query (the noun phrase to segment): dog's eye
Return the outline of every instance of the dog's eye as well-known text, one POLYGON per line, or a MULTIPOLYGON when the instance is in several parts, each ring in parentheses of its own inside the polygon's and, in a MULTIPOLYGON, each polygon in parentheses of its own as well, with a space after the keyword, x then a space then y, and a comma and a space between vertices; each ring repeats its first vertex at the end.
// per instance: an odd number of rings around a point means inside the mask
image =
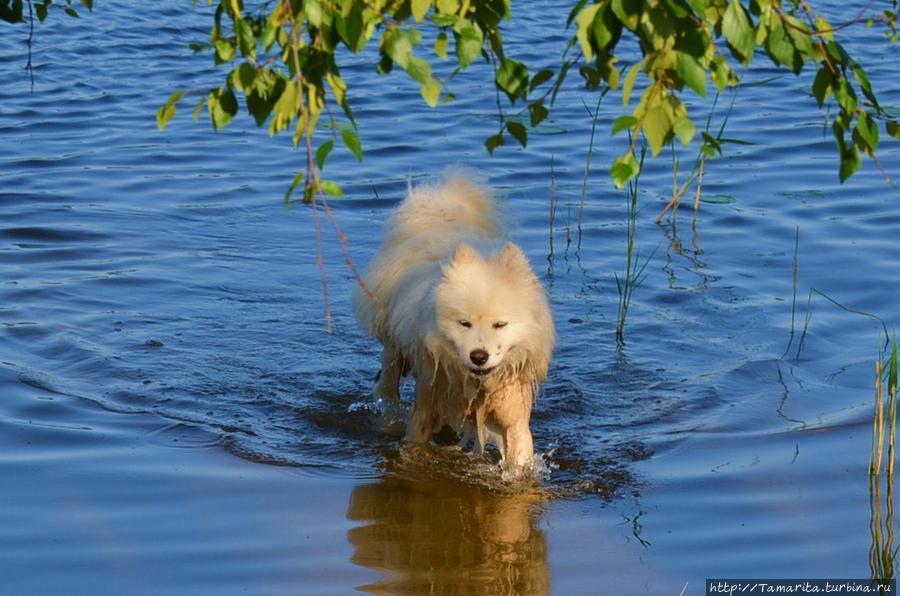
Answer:
POLYGON ((472 326, 471 322, 464 320, 459 320, 458 323, 463 327, 467 328, 471 328, 472 326))
POLYGON ((504 321, 500 321, 502 322, 496 322, 493 324, 493 328, 496 329, 500 329, 506 326, 507 326, 508 323, 504 321))

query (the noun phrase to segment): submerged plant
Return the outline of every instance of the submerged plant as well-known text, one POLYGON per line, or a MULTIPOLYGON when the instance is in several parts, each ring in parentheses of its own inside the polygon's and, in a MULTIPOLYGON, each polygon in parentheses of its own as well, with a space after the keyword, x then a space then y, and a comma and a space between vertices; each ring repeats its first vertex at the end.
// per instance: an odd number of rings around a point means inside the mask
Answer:
POLYGON ((886 349, 875 362, 875 398, 869 474, 870 508, 871 515, 870 528, 872 541, 869 556, 870 567, 873 579, 892 579, 894 575, 894 563, 899 546, 895 546, 893 526, 893 495, 898 379, 898 346, 895 339, 891 343, 889 356, 885 357, 886 349), (882 467, 885 451, 887 452, 886 472, 882 480, 882 467), (884 489, 884 499, 882 499, 882 489, 884 489))

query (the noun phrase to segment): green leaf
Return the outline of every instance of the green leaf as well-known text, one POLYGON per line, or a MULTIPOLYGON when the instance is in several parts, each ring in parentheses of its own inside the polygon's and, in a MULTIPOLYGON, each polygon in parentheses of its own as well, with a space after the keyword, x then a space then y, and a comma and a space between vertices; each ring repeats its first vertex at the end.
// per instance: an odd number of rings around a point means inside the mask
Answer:
POLYGON ((321 4, 319 0, 304 0, 303 7, 306 17, 310 24, 317 28, 321 27, 323 18, 323 13, 321 4))
POLYGON ((302 170, 298 170, 295 175, 285 194, 284 199, 284 203, 289 203, 292 195, 303 179, 306 172, 302 170))
POLYGON ((641 13, 643 9, 644 0, 611 0, 611 4, 612 10, 616 17, 627 27, 632 31, 636 31, 639 23, 641 13))
POLYGON ((461 68, 465 69, 477 58, 481 55, 484 40, 482 30, 476 26, 466 26, 455 32, 456 42, 456 54, 461 68))
POLYGON ((339 34, 349 49, 354 52, 360 51, 365 44, 364 27, 362 9, 360 3, 353 3, 347 15, 346 16, 339 14, 336 19, 336 25, 339 34))
POLYGON ((685 116, 676 120, 673 126, 673 131, 684 146, 689 145, 696 133, 696 128, 691 119, 685 116))
POLYGON ((745 65, 749 63, 752 57, 755 43, 755 33, 745 10, 738 0, 731 0, 726 11, 722 21, 722 29, 729 44, 738 57, 745 65))
POLYGON ((785 15, 785 29, 792 42, 795 49, 795 64, 799 66, 795 71, 795 73, 802 69, 802 64, 808 59, 812 58, 814 53, 813 46, 813 38, 806 23, 790 15, 785 15))
POLYGON ((545 69, 537 72, 532 78, 529 87, 529 91, 532 91, 539 86, 553 77, 554 73, 555 74, 553 70, 545 69))
POLYGON ((578 0, 571 10, 567 18, 566 27, 570 26, 572 22, 580 12, 587 3, 587 0, 578 0))
POLYGON ((628 151, 615 160, 610 171, 611 177, 616 188, 621 189, 625 184, 639 173, 640 167, 633 153, 628 151))
POLYGON ((420 90, 422 96, 430 107, 435 107, 439 100, 442 88, 440 84, 435 79, 431 78, 422 83, 420 90))
POLYGON ((582 66, 579 68, 579 72, 585 79, 587 89, 594 90, 598 88, 601 78, 600 74, 597 69, 590 66, 582 66))
POLYGON ((37 15, 40 22, 44 22, 47 17, 48 11, 48 4, 34 4, 35 11, 37 15))
POLYGON ((528 84, 528 70, 522 63, 511 59, 507 59, 501 63, 500 67, 497 72, 496 79, 497 86, 506 93, 510 101, 514 103, 517 98, 525 98, 527 94, 528 84))
POLYGON ((421 23, 423 21, 426 14, 432 3, 431 0, 411 0, 411 6, 412 16, 417 23, 421 23))
POLYGON ((176 114, 176 105, 183 93, 180 89, 172 93, 165 105, 158 110, 156 114, 157 125, 159 130, 164 129, 169 120, 176 114))
POLYGON ((262 43, 264 50, 268 51, 275 42, 277 37, 278 28, 270 22, 267 24, 262 37, 262 43))
POLYGON ((650 145, 652 156, 656 156, 667 142, 672 132, 672 124, 666 111, 661 105, 656 105, 647 111, 642 122, 642 129, 650 145))
POLYGON ((788 34, 780 18, 773 17, 774 23, 770 30, 766 40, 766 49, 769 55, 776 64, 786 66, 797 74, 802 67, 802 60, 797 51, 792 39, 788 34))
POLYGON ((871 157, 875 155, 879 142, 879 137, 878 128, 874 120, 868 112, 862 111, 859 115, 853 136, 857 146, 871 157))
POLYGON ((704 141, 705 146, 709 148, 710 152, 705 152, 713 158, 715 154, 722 155, 722 149, 719 140, 714 137, 705 131, 702 131, 701 134, 704 141))
POLYGON ((327 159, 334 146, 334 141, 330 139, 320 145, 317 150, 315 156, 316 161, 317 165, 320 170, 324 168, 327 159))
POLYGON ((622 28, 622 24, 613 11, 609 2, 605 2, 602 9, 594 19, 591 29, 594 41, 599 52, 612 52, 610 48, 616 44, 621 34, 622 28))
POLYGON ((602 6, 601 4, 594 4, 580 11, 576 19, 576 36, 581 46, 582 51, 587 61, 592 61, 594 53, 591 41, 591 32, 594 20, 602 6))
POLYGON ((618 117, 613 121, 611 129, 611 136, 616 134, 624 130, 633 128, 638 123, 638 119, 631 115, 623 115, 618 117))
POLYGON ((689 54, 681 52, 676 52, 676 71, 681 80, 699 95, 705 97, 706 95, 707 78, 706 71, 700 64, 697 59, 689 54))
POLYGON ((435 44, 435 52, 440 58, 444 59, 447 57, 448 37, 445 31, 441 31, 437 37, 435 44))
POLYGON ((505 143, 504 139, 501 132, 486 139, 485 145, 489 153, 492 155, 496 147, 504 145, 505 143))
POLYGON ((347 126, 341 126, 341 135, 344 145, 351 151, 358 161, 362 161, 363 157, 361 143, 358 136, 354 130, 347 126))
POLYGON ((848 80, 841 78, 834 92, 836 99, 844 112, 851 114, 855 111, 858 104, 855 92, 847 81, 848 80))
POLYGON ((841 183, 842 183, 856 172, 861 165, 861 158, 858 149, 852 145, 845 148, 845 150, 840 153, 840 163, 839 178, 841 183))
POLYGON ((92 12, 93 4, 93 0, 81 0, 82 5, 84 5, 88 10, 92 12))
POLYGON ((710 65, 710 72, 714 83, 718 91, 721 92, 729 85, 736 85, 739 81, 724 55, 717 54, 710 65))
POLYGON ((277 100, 274 105, 275 117, 272 123, 271 133, 274 134, 287 127, 297 113, 299 105, 297 84, 293 81, 288 81, 285 85, 277 100))
POLYGON ((876 109, 881 110, 877 100, 871 88, 871 85, 865 72, 857 63, 853 62, 851 66, 854 76, 866 98, 871 102, 876 109))
POLYGON ((529 104, 528 108, 530 112, 530 124, 532 128, 536 127, 544 120, 545 120, 549 112, 547 108, 543 104, 543 100, 540 100, 529 104))
POLYGON ((408 75, 413 79, 423 85, 431 79, 431 68, 429 63, 425 59, 415 56, 410 56, 408 63, 405 69, 408 75))
POLYGON ((23 4, 23 0, 11 0, 0 0, 0 20, 13 24, 24 22, 23 4))
POLYGON ((522 147, 526 147, 527 143, 527 132, 525 126, 518 122, 514 121, 506 121, 506 128, 513 137, 519 142, 522 147))
POLYGON ((896 121, 892 120, 888 120, 885 124, 885 128, 887 133, 892 137, 900 141, 900 124, 896 121))
POLYGON ((234 27, 237 39, 242 55, 251 59, 255 59, 256 41, 251 22, 238 18, 234 22, 234 27))
POLYGON ((390 58, 395 63, 405 70, 408 66, 413 47, 409 39, 402 30, 396 27, 389 27, 382 37, 382 49, 390 58))
POLYGON ((70 16, 76 18, 80 18, 80 16, 75 9, 69 7, 65 9, 65 13, 70 16))
POLYGON ((236 98, 231 88, 226 86, 219 89, 211 93, 207 102, 212 124, 215 130, 223 128, 231 121, 238 111, 238 106, 236 98))
POLYGON ((458 20, 457 14, 450 14, 434 13, 431 17, 431 21, 435 26, 442 27, 452 27, 458 20))
POLYGON ((812 86, 812 91, 818 103, 819 107, 823 107, 825 103, 833 91, 834 76, 828 66, 824 64, 818 71, 812 86))
POLYGON ((322 180, 319 184, 322 191, 329 196, 338 197, 344 196, 344 193, 342 189, 339 184, 333 181, 328 181, 322 180))
POLYGON ((251 64, 247 62, 242 62, 231 74, 229 78, 229 83, 242 92, 249 93, 252 88, 256 78, 257 72, 255 67, 251 64))
POLYGON ((259 127, 263 126, 271 113, 275 105, 269 96, 264 98, 255 92, 246 94, 246 102, 247 108, 250 113, 259 127))
POLYGON ((622 89, 622 99, 623 107, 627 107, 629 103, 633 88, 637 75, 640 71, 643 61, 634 64, 630 67, 628 72, 625 77, 622 89))
POLYGON ((664 4, 668 9, 676 18, 680 19, 691 16, 691 7, 685 3, 684 0, 664 0, 664 4))
POLYGON ((231 60, 235 57, 235 48, 227 39, 220 38, 213 41, 217 56, 222 62, 227 62, 231 60))

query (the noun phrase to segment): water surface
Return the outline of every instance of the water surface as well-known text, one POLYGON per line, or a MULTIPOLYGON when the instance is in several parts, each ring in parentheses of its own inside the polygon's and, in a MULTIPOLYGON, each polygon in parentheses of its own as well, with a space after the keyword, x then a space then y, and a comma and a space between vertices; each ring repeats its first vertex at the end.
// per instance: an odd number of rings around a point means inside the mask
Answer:
MULTIPOLYGON (((348 304, 354 278, 326 221, 322 245, 334 333, 326 333, 313 212, 301 205, 287 210, 280 199, 304 156, 241 119, 217 134, 192 121, 186 104, 164 133, 156 130, 154 112, 175 88, 205 88, 221 75, 185 45, 207 37, 208 9, 185 2, 97 4, 95 15, 78 20, 53 17, 36 31, 34 92, 23 69, 24 28, 11 29, 0 41, 0 65, 8 83, 0 93, 0 516, 0 570, 11 593, 51 594, 76 585, 79 593, 345 593, 357 589, 379 592, 678 594, 698 594, 706 577, 868 577, 872 515, 867 478, 874 362, 883 341, 879 322, 834 306, 813 288, 851 309, 876 314, 892 330, 900 317, 896 282, 900 269, 898 197, 871 163, 841 187, 834 148, 808 90, 811 81, 764 67, 746 75, 727 133, 753 144, 728 146, 726 156, 709 164, 699 214, 683 209, 675 222, 653 223, 671 188, 671 163, 654 160, 642 177, 637 235, 648 277, 634 294, 623 349, 614 342, 617 301, 615 278, 625 264, 626 202, 609 182, 604 166, 623 150, 623 140, 604 135, 621 108, 612 96, 603 106, 583 210, 579 205, 590 127, 576 80, 525 149, 503 147, 490 159, 481 144, 497 127, 493 92, 483 84, 489 68, 477 66, 454 80, 457 102, 431 111, 403 75, 377 76, 363 55, 346 67, 367 159, 359 165, 346 151, 335 151, 327 170, 343 182, 348 197, 330 203, 355 263, 363 265, 377 246, 381 222, 403 196, 408 180, 434 179, 448 165, 465 163, 487 174, 513 221, 513 230, 548 289, 560 334, 554 364, 533 418, 533 431, 550 475, 537 488, 506 490, 484 462, 472 462, 449 450, 406 450, 393 434, 381 432, 369 397, 379 347, 357 330, 348 304), (793 337, 791 324, 794 247, 799 230, 799 281, 793 337), (557 197, 551 205, 551 163, 557 197)), ((509 52, 535 68, 551 64, 566 39, 546 23, 545 11, 522 5, 508 34, 509 52)), ((892 70, 896 49, 852 28, 847 44, 864 59, 884 105, 900 107, 900 88, 892 70)), ((880 159, 888 173, 900 172, 900 150, 885 139, 880 159)), ((863 5, 833 8, 854 15, 863 5)))

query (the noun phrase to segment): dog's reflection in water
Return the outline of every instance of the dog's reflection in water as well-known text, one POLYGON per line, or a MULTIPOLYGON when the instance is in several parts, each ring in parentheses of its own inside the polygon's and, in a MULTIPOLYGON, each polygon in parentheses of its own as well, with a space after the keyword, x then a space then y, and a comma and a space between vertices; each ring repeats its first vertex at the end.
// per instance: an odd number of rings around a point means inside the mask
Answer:
POLYGON ((546 537, 540 526, 540 498, 534 495, 495 494, 482 489, 446 480, 408 481, 391 477, 375 483, 357 486, 351 495, 348 518, 361 523, 347 534, 355 550, 352 562, 385 573, 385 579, 358 588, 364 591, 391 594, 546 594, 549 590, 546 537))

